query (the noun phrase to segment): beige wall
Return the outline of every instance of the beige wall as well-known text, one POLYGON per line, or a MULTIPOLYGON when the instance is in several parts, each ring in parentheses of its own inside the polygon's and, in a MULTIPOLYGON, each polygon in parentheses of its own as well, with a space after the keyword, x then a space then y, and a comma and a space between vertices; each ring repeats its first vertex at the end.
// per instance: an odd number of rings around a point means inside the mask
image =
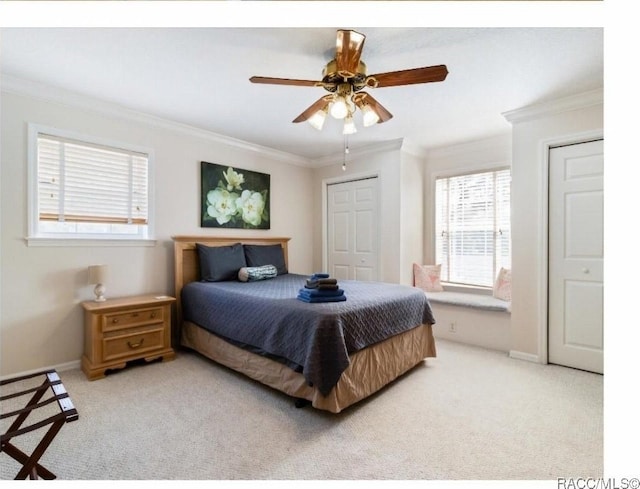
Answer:
POLYGON ((602 130, 602 102, 575 109, 575 101, 509 112, 506 116, 513 124, 513 136, 506 135, 430 151, 425 159, 403 149, 402 141, 351 155, 346 172, 341 169, 342 161, 312 170, 268 151, 264 152, 203 133, 139 118, 118 116, 4 92, 2 96, 1 166, 0 317, 0 376, 78 361, 82 352, 82 310, 79 303, 92 297, 91 287, 86 284, 86 266, 97 263, 109 263, 111 275, 106 294, 111 297, 143 293, 173 293, 172 234, 243 235, 241 231, 205 230, 199 227, 199 161, 225 163, 272 174, 271 229, 259 235, 290 236, 290 270, 306 274, 323 268, 323 189, 326 182, 376 175, 380 178, 380 279, 387 282, 411 284, 411 263, 433 261, 433 213, 431 205, 434 176, 512 163, 512 210, 513 258, 512 351, 536 360, 543 353, 541 343, 546 314, 545 285, 546 193, 545 144, 550 141, 558 143, 602 130), (26 138, 29 121, 155 149, 155 201, 157 245, 150 247, 41 247, 27 246, 26 138))
POLYGON ((311 169, 285 161, 270 153, 247 149, 237 142, 228 145, 218 137, 209 137, 201 131, 172 128, 171 124, 156 124, 153 119, 121 117, 3 91, 2 98, 1 234, 0 376, 78 361, 81 357, 83 336, 81 301, 92 298, 92 288, 86 284, 88 264, 106 263, 111 268, 106 295, 111 297, 147 293, 173 293, 173 261, 171 236, 181 234, 288 236, 290 240, 290 270, 300 273, 310 273, 313 260, 312 222, 309 218, 314 210, 310 198, 313 182, 311 169), (27 246, 27 125, 29 121, 93 136, 153 148, 155 157, 155 207, 157 244, 151 247, 137 246, 130 247, 84 246, 41 247, 27 246), (199 195, 200 161, 236 165, 241 168, 269 173, 271 177, 271 229, 267 231, 223 230, 202 229, 199 225, 199 195))
POLYGON ((547 222, 546 210, 547 194, 547 146, 580 141, 603 133, 603 114, 602 91, 597 91, 538 107, 523 108, 506 115, 513 125, 512 192, 512 278, 513 282, 512 303, 512 353, 535 360, 544 361, 546 348, 543 343, 546 332, 546 256, 547 222))

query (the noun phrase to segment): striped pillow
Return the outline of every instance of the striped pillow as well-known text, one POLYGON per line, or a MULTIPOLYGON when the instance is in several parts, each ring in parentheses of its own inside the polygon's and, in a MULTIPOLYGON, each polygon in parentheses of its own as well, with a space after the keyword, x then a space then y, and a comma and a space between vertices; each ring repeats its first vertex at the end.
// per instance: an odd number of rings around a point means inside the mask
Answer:
POLYGON ((238 279, 243 282, 247 282, 263 280, 273 278, 277 276, 277 268, 273 265, 265 265, 257 267, 243 267, 239 269, 238 275, 238 279))

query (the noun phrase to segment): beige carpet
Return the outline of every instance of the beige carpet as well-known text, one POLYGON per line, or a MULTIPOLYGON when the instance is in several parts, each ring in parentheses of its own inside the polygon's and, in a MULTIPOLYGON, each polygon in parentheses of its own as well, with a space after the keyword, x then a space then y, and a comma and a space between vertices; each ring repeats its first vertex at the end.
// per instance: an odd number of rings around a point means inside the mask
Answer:
MULTIPOLYGON (((172 362, 134 366, 90 383, 78 369, 60 373, 79 412, 80 420, 65 425, 41 461, 61 479, 141 479, 224 480, 359 479, 433 480, 452 479, 543 479, 603 477, 603 377, 577 370, 510 359, 505 354, 440 340, 437 344, 439 357, 425 362, 377 394, 336 416, 310 408, 296 409, 290 398, 192 353, 182 353, 172 362)), ((12 479, 20 467, 5 454, 0 454, 0 478, 12 479)), ((15 443, 28 450, 28 435, 15 443)))

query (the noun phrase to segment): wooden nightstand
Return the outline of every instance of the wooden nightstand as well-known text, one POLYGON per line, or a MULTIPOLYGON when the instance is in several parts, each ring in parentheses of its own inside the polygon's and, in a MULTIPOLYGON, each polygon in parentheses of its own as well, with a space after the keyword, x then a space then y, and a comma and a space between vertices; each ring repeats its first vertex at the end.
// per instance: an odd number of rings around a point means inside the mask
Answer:
POLYGON ((103 378, 107 370, 124 368, 128 361, 142 359, 149 361, 162 357, 163 362, 174 359, 175 353, 171 347, 171 304, 175 302, 175 298, 163 295, 145 295, 110 299, 103 302, 87 301, 82 303, 85 313, 85 331, 84 354, 82 358, 82 369, 90 380, 103 378))

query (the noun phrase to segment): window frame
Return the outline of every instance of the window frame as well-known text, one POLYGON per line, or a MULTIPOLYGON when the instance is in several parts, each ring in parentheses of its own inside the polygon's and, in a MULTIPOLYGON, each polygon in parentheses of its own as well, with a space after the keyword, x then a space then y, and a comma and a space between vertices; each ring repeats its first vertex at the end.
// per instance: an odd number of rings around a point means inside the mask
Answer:
MULTIPOLYGON (((437 221, 436 193, 436 181, 439 179, 460 177, 464 176, 490 172, 496 172, 506 170, 510 170, 510 176, 512 179, 512 165, 505 161, 498 163, 493 163, 455 170, 450 170, 435 172, 431 175, 431 193, 432 197, 430 201, 432 208, 430 213, 432 234, 431 237, 431 259, 432 263, 436 263, 437 239, 436 225, 437 221)), ((447 290, 485 294, 491 294, 493 289, 493 285, 489 286, 474 284, 467 284, 442 281, 443 287, 447 290)), ((500 270, 495 270, 496 274, 500 270)))
POLYGON ((29 246, 148 246, 154 246, 156 242, 155 235, 155 216, 154 151, 150 148, 88 135, 83 133, 32 123, 28 123, 27 147, 28 213, 28 233, 26 240, 29 246), (40 230, 38 183, 38 136, 41 134, 73 140, 90 145, 96 145, 138 153, 147 154, 147 169, 148 207, 146 231, 143 235, 137 233, 132 235, 109 233, 57 233, 40 230))

